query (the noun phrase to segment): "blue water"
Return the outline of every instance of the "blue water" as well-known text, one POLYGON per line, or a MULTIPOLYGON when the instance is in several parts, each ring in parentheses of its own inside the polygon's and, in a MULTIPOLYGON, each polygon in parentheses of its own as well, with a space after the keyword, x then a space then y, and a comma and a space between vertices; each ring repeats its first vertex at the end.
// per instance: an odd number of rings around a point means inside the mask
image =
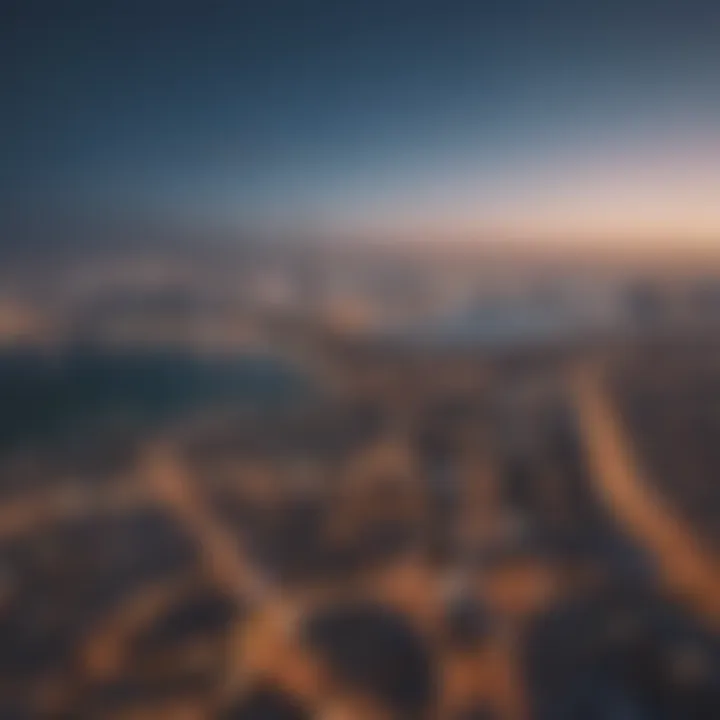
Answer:
POLYGON ((0 442, 2 446, 71 429, 95 426, 107 419, 121 417, 127 422, 150 423, 161 421, 195 409, 218 404, 228 405, 277 406, 300 401, 313 392, 309 381, 288 364, 275 357, 245 356, 228 359, 206 359, 179 352, 104 352, 92 350, 77 350, 58 357, 34 352, 6 352, 0 354, 0 442))

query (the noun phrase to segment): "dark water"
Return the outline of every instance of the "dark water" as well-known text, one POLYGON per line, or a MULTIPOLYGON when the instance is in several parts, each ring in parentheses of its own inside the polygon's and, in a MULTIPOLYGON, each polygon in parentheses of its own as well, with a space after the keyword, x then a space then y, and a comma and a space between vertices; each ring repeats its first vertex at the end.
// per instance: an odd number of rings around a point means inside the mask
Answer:
POLYGON ((119 421, 138 424, 160 422, 189 411, 218 404, 229 405, 273 406, 297 402, 311 393, 310 383, 296 370, 279 358, 257 355, 218 359, 207 359, 180 352, 109 352, 83 349, 65 353, 61 356, 25 351, 0 352, 0 448, 20 442, 54 436, 62 432, 96 427, 106 422, 119 421))

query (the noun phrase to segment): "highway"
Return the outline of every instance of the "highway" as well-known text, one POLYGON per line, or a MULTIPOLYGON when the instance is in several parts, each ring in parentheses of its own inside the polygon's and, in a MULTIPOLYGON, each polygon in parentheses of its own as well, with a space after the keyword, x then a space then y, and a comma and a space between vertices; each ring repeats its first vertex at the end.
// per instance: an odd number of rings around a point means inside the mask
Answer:
POLYGON ((575 387, 581 430, 586 445, 597 492, 612 513, 636 540, 653 555, 661 574, 661 579, 667 590, 690 608, 714 629, 720 628, 720 564, 701 544, 690 527, 681 519, 667 499, 660 494, 645 473, 609 396, 603 389, 601 367, 583 367, 577 375, 575 387))

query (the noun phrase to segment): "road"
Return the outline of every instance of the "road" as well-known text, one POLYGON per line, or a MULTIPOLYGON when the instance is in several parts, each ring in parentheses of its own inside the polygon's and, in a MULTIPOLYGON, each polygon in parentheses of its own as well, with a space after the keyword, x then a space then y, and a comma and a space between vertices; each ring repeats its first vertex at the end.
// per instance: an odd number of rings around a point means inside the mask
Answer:
POLYGON ((643 546, 651 552, 661 573, 661 579, 668 591, 688 606, 714 629, 720 628, 720 564, 701 544, 693 532, 685 523, 666 498, 659 493, 644 472, 608 394, 602 388, 602 369, 590 366, 579 371, 575 388, 579 412, 581 429, 587 449, 597 491, 613 514, 643 546))

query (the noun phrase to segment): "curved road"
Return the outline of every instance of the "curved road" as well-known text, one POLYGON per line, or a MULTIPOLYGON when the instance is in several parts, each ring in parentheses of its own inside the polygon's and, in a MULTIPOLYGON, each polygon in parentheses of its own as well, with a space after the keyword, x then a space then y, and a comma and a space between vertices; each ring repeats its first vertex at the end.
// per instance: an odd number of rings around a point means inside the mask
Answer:
POLYGON ((580 428, 584 438, 597 490, 609 508, 635 538, 653 554, 661 571, 662 580, 667 589, 715 629, 720 628, 720 563, 700 543, 693 532, 674 511, 670 503, 655 488, 644 472, 612 403, 602 384, 601 368, 583 368, 578 375, 575 387, 580 419, 580 428))

